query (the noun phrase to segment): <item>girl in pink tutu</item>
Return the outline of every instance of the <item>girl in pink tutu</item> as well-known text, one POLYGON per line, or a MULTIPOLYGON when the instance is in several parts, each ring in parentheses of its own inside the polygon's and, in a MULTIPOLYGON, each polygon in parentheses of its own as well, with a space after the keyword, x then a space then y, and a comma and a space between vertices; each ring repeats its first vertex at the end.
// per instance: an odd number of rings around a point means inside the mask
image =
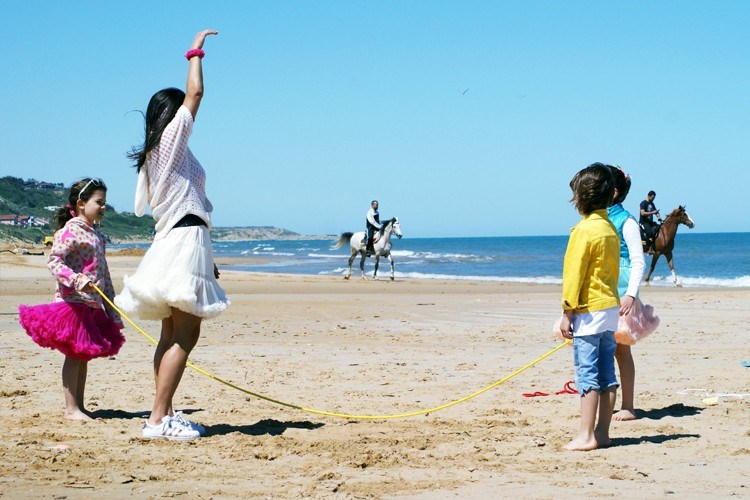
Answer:
POLYGON ((68 205, 58 210, 54 218, 57 228, 48 262, 48 266, 57 283, 54 303, 35 306, 19 305, 20 323, 34 342, 41 346, 58 350, 65 355, 62 376, 66 408, 65 417, 72 420, 91 420, 90 414, 84 408, 84 393, 87 375, 87 362, 93 358, 113 356, 118 352, 125 340, 121 332, 123 326, 119 316, 101 297, 91 285, 99 287, 109 299, 114 299, 114 290, 105 256, 105 242, 97 227, 105 212, 107 187, 100 179, 87 178, 74 183, 69 192, 68 205))
POLYGON ((623 208, 622 203, 627 196, 631 185, 631 179, 619 167, 609 166, 615 179, 615 194, 612 206, 608 208, 608 216, 620 235, 620 267, 618 285, 618 294, 620 298, 620 313, 618 327, 614 337, 617 343, 615 355, 619 369, 622 395, 622 408, 613 415, 613 419, 618 421, 633 420, 637 419, 634 407, 634 389, 635 369, 631 346, 658 328, 659 318, 653 315, 653 307, 643 304, 638 297, 639 286, 645 269, 645 263, 638 224, 633 216, 623 208))

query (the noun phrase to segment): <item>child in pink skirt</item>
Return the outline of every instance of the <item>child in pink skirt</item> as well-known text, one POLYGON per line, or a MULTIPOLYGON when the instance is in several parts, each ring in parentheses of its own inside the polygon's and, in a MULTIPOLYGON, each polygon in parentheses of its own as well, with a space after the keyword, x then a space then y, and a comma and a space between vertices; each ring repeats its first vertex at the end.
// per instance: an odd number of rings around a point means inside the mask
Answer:
POLYGON ((106 187, 102 180, 87 178, 74 183, 69 192, 68 204, 55 214, 55 221, 58 228, 54 236, 54 243, 49 256, 48 266, 57 283, 54 303, 35 306, 19 305, 20 323, 34 342, 41 346, 58 350, 66 356, 62 371, 62 378, 66 405, 65 418, 72 420, 90 420, 91 416, 84 408, 84 393, 87 374, 87 362, 94 358, 112 356, 118 352, 125 340, 121 332, 123 325, 118 315, 101 297, 92 285, 99 287, 109 299, 113 299, 115 294, 105 256, 105 242, 97 227, 104 214, 106 202, 106 187))

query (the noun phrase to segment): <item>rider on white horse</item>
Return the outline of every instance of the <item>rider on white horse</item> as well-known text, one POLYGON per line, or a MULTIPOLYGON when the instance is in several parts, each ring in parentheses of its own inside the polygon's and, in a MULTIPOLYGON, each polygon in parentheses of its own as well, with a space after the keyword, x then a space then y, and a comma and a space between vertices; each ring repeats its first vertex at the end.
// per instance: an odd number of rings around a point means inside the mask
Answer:
POLYGON ((371 209, 367 212, 366 219, 366 232, 367 236, 366 249, 368 255, 373 252, 373 238, 375 231, 379 231, 383 228, 380 222, 378 208, 379 204, 377 200, 373 200, 371 203, 371 209))
MULTIPOLYGON (((391 253, 391 236, 393 235, 400 239, 403 235, 401 231, 398 217, 394 217, 384 222, 376 221, 381 227, 378 233, 379 237, 373 244, 371 253, 375 255, 375 263, 373 277, 376 278, 379 265, 379 261, 381 257, 387 258, 391 266, 391 281, 395 277, 394 263, 391 253)), ((348 232, 343 232, 336 242, 333 248, 337 249, 349 242, 351 252, 348 263, 348 270, 344 276, 347 280, 350 277, 352 264, 357 255, 361 255, 360 264, 363 279, 365 277, 364 268, 365 260, 369 255, 366 249, 367 232, 360 231, 356 233, 348 232)))

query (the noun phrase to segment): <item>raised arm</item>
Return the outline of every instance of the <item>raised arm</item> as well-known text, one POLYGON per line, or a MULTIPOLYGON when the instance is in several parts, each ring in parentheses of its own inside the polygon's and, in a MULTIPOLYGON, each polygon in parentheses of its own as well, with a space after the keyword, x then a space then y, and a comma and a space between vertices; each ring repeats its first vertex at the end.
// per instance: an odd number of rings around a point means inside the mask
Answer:
MULTIPOLYGON (((195 55, 189 58, 189 66, 187 78, 185 99, 183 103, 190 111, 195 120, 204 91, 203 83, 202 62, 202 56, 195 55)), ((211 30, 203 30, 196 35, 191 47, 190 51, 201 50, 208 35, 217 35, 219 31, 211 30)))

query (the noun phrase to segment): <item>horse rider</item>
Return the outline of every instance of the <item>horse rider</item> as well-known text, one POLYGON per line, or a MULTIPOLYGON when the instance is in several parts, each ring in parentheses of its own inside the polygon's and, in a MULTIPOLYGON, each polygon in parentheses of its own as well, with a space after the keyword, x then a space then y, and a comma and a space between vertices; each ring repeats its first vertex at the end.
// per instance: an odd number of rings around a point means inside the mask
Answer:
POLYGON ((373 253, 373 237, 376 231, 380 231, 383 226, 380 222, 378 209, 379 205, 378 200, 373 200, 371 203, 371 207, 366 216, 366 226, 367 242, 366 251, 368 255, 373 253))
POLYGON ((648 192, 647 199, 642 201, 640 204, 640 215, 639 222, 644 234, 648 253, 652 253, 655 238, 658 231, 658 225, 654 223, 653 218, 655 214, 661 223, 661 218, 658 210, 653 203, 656 195, 655 191, 652 190, 648 192))

